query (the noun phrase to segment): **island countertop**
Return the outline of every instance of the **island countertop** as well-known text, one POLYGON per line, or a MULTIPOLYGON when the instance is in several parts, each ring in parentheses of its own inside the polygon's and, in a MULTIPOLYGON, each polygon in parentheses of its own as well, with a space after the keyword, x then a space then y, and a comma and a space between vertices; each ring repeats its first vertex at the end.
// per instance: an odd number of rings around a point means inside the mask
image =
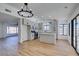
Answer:
POLYGON ((56 44, 56 33, 41 33, 39 34, 40 38, 40 40, 39 38, 40 42, 49 43, 56 44))

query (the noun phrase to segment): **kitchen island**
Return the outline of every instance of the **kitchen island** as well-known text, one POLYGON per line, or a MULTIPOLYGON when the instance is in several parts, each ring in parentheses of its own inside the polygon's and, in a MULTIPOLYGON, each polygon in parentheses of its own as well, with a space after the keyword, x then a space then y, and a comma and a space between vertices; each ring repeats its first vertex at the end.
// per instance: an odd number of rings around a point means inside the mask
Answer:
POLYGON ((56 33, 41 33, 39 34, 40 36, 40 40, 39 38, 40 42, 41 42, 53 44, 56 44, 56 33))

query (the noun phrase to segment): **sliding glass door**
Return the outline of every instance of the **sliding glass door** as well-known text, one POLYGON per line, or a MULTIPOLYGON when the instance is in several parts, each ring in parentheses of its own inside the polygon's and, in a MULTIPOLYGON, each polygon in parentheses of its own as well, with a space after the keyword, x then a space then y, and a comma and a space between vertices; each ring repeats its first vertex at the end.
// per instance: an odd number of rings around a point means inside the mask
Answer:
POLYGON ((77 45, 77 51, 79 54, 79 15, 77 18, 77 24, 76 22, 77 28, 76 29, 76 33, 77 45))
POLYGON ((77 41, 76 36, 76 18, 72 20, 71 23, 71 38, 72 42, 71 40, 72 45, 74 48, 74 49, 78 48, 76 46, 77 42, 75 41, 77 41))
POLYGON ((71 43, 73 47, 79 55, 79 16, 76 16, 71 22, 71 43))
POLYGON ((73 33, 74 31, 73 36, 73 45, 76 50, 76 39, 77 41, 76 36, 76 19, 74 19, 73 22, 73 33))

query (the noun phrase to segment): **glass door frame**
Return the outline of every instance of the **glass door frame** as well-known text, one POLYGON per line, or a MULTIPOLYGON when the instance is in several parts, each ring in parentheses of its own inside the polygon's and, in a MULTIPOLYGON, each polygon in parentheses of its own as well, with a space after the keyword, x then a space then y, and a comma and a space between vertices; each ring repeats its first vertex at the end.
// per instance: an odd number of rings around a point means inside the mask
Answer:
POLYGON ((77 50, 77 18, 79 15, 79 13, 76 17, 71 20, 71 44, 72 46, 75 50, 78 55, 79 55, 79 54, 77 50), (74 19, 75 21, 75 34, 74 31, 74 19), (74 33, 75 35, 75 48, 74 45, 74 33))
POLYGON ((77 31, 76 32, 77 28, 77 24, 76 26, 77 19, 75 17, 71 22, 71 44, 76 51, 77 47, 77 41, 76 37, 77 31), (74 34, 75 36, 75 43, 74 42, 74 34), (74 23, 75 21, 75 25, 74 23), (74 32, 75 30, 75 34, 74 32), (75 45, 74 47, 74 43, 75 45))

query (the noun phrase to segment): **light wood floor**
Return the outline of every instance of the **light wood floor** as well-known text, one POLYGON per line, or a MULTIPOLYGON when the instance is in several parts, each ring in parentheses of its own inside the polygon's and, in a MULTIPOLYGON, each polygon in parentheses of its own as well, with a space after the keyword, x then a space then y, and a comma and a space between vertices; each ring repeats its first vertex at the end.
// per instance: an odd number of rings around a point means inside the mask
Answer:
POLYGON ((18 55, 27 56, 77 56, 77 55, 74 49, 69 45, 68 41, 64 40, 57 40, 57 44, 56 45, 43 43, 41 42, 37 39, 38 40, 27 41, 22 44, 19 45, 18 50, 18 55))
POLYGON ((64 56, 62 55, 67 56, 73 56, 77 55, 74 49, 69 45, 68 41, 62 40, 57 40, 57 44, 56 45, 43 43, 41 42, 37 39, 38 40, 27 41, 21 44, 18 44, 18 37, 16 36, 12 37, 9 37, 4 39, 0 39, 0 56, 19 56, 17 55, 22 56, 64 56))

